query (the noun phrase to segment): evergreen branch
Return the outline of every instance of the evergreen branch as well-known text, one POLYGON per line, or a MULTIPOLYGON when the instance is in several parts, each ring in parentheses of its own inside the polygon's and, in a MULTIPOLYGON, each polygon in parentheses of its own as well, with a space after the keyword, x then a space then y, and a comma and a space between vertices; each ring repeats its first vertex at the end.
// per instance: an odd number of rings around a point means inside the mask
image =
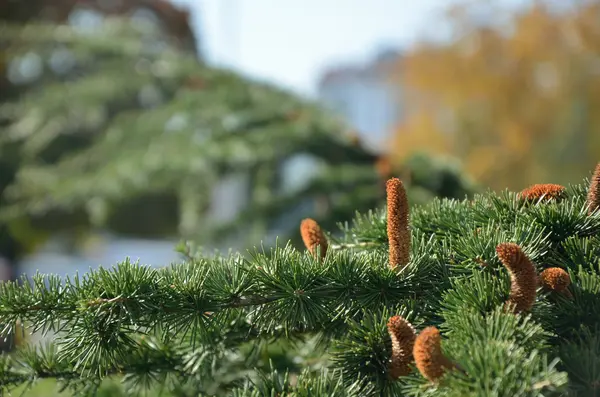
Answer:
POLYGON ((93 384, 105 378, 117 375, 121 376, 142 375, 147 372, 157 373, 170 373, 182 378, 198 375, 199 371, 208 371, 208 367, 192 369, 187 364, 190 352, 180 348, 179 350, 166 344, 162 344, 155 340, 146 339, 138 342, 122 355, 120 361, 103 367, 101 372, 90 372, 88 367, 81 367, 77 362, 66 360, 60 346, 49 344, 43 346, 28 348, 18 352, 13 356, 3 356, 4 361, 0 373, 0 390, 5 390, 13 386, 25 383, 32 384, 37 380, 53 378, 59 380, 67 387, 74 386, 76 387, 82 383, 93 384))
MULTIPOLYGON (((402 279, 381 265, 378 257, 360 259, 346 252, 333 255, 323 264, 290 248, 276 250, 269 256, 258 254, 246 263, 234 258, 224 261, 184 264, 162 269, 153 269, 126 261, 109 270, 102 268, 88 272, 83 278, 65 279, 35 275, 31 283, 24 279, 22 288, 15 282, 4 283, 0 288, 0 315, 4 335, 11 331, 17 321, 34 324, 34 328, 60 330, 77 325, 94 329, 100 325, 86 324, 90 316, 106 319, 101 328, 107 330, 113 326, 155 329, 159 327, 169 329, 201 329, 219 317, 214 314, 241 308, 250 308, 258 324, 262 324, 264 331, 272 332, 281 327, 287 331, 321 329, 327 318, 354 311, 358 307, 377 307, 378 302, 390 301, 395 302, 427 292, 415 286, 416 279, 432 276, 421 272, 426 268, 412 266, 402 279), (356 270, 355 278, 347 278, 351 268, 356 270)), ((421 255, 418 261, 429 261, 421 255)))
MULTIPOLYGON (((233 345, 269 334, 274 339, 320 331, 325 339, 335 337, 334 361, 349 379, 362 379, 359 386, 379 390, 413 389, 421 382, 410 375, 392 383, 387 362, 394 350, 385 324, 392 315, 407 315, 406 307, 415 307, 415 313, 405 318, 417 318, 415 324, 439 326, 449 338, 448 356, 467 373, 449 372, 438 385, 440 389, 464 390, 467 394, 479 389, 473 379, 489 379, 481 371, 485 362, 493 362, 498 375, 509 371, 504 356, 509 348, 528 366, 519 381, 527 380, 527 395, 544 390, 563 390, 564 378, 547 359, 549 337, 546 329, 554 330, 558 338, 566 338, 574 332, 573 323, 591 327, 597 325, 599 273, 595 253, 595 238, 566 234, 554 235, 560 250, 548 244, 553 232, 533 221, 518 221, 506 228, 506 219, 494 216, 485 224, 457 225, 454 230, 438 233, 422 223, 412 224, 411 260, 401 277, 387 268, 387 242, 375 236, 386 236, 385 211, 357 217, 352 228, 347 227, 341 240, 365 250, 332 250, 323 261, 289 247, 268 252, 256 252, 247 259, 236 256, 212 259, 192 258, 192 262, 161 269, 153 269, 126 262, 112 269, 92 271, 81 280, 36 276, 31 284, 8 283, 0 288, 0 316, 6 332, 17 321, 33 322, 36 327, 70 329, 62 339, 63 357, 87 357, 75 370, 95 379, 110 372, 121 356, 138 348, 131 338, 137 334, 156 332, 164 339, 174 335, 188 336, 200 346, 208 346, 217 339, 233 345), (521 251, 538 263, 546 257, 556 261, 563 257, 570 273, 573 300, 548 299, 546 295, 536 295, 532 315, 542 326, 518 321, 521 317, 499 311, 510 295, 508 275, 499 272, 499 261, 488 253, 494 251, 497 243, 513 240, 523 247, 521 251), (455 349, 466 345, 480 347, 466 355, 455 349), (394 312, 381 313, 381 306, 404 305, 394 312), (232 316, 238 316, 243 321, 225 331, 232 316), (480 255, 489 263, 484 267, 472 265, 480 255), (93 349, 84 342, 95 340, 99 347, 93 349), (371 366, 361 364, 378 356, 371 366)), ((566 200, 559 203, 544 204, 545 210, 535 206, 496 205, 497 209, 530 215, 545 211, 549 214, 566 214, 574 231, 590 222, 569 209, 575 205, 566 200)), ((460 212, 473 208, 449 200, 445 205, 460 212)), ((507 392, 512 390, 517 378, 509 376, 505 382, 507 392)), ((441 213, 439 219, 446 223, 454 216, 441 213)))

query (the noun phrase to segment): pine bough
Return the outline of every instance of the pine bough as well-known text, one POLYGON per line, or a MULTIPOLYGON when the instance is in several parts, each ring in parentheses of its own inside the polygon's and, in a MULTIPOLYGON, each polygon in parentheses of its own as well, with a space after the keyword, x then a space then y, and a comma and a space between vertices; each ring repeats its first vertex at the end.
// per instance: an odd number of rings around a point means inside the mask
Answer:
POLYGON ((95 393, 106 378, 119 379, 128 393, 157 388, 174 395, 288 396, 375 396, 592 396, 600 393, 600 163, 590 181, 574 186, 536 185, 519 192, 485 193, 470 201, 436 200, 427 206, 409 208, 402 182, 396 178, 387 181, 387 208, 356 216, 352 224, 341 225, 340 235, 329 235, 311 218, 302 222, 300 232, 307 249, 303 252, 288 246, 241 255, 203 257, 185 246, 183 263, 157 269, 125 261, 108 270, 103 268, 70 278, 40 275, 0 286, 0 320, 4 336, 14 332, 53 332, 57 337, 49 344, 27 347, 1 357, 0 385, 4 391, 45 378, 57 379, 61 387, 81 395, 95 393))

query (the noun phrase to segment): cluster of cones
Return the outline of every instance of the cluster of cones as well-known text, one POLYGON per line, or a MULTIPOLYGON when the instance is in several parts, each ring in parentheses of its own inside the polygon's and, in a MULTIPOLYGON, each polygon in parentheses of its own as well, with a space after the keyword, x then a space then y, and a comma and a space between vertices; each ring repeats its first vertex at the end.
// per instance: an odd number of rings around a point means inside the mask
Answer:
MULTIPOLYGON (((434 382, 440 379, 446 371, 459 368, 444 355, 441 348, 441 336, 439 330, 432 326, 423 329, 418 335, 412 325, 401 316, 394 316, 389 319, 387 326, 392 342, 392 353, 388 370, 391 378, 396 379, 409 373, 413 359, 420 373, 429 380, 434 382)), ((496 248, 497 256, 510 275, 511 286, 506 308, 514 313, 528 312, 535 303, 537 289, 540 285, 544 290, 572 298, 569 288, 571 281, 568 273, 560 267, 547 268, 538 274, 535 266, 519 245, 512 243, 501 243, 496 248)), ((403 182, 396 178, 391 178, 386 182, 387 204, 387 232, 389 244, 389 267, 394 270, 406 268, 410 258, 411 235, 409 225, 409 206, 403 182)), ((301 224, 301 236, 306 247, 314 256, 325 257, 328 247, 327 239, 317 222, 312 219, 304 219, 301 224)), ((525 189, 518 194, 523 201, 540 203, 564 198, 566 189, 562 185, 550 184, 538 184, 525 189)), ((587 206, 589 215, 600 209, 600 162, 596 167, 592 177, 587 196, 587 206)))
POLYGON ((413 327, 407 320, 400 316, 392 316, 387 323, 387 327, 392 343, 392 352, 390 362, 388 368, 388 373, 391 379, 395 380, 410 373, 413 360, 421 374, 430 381, 434 382, 440 379, 447 371, 458 367, 443 354, 441 347, 441 336, 439 330, 435 327, 431 326, 422 330, 418 335, 413 327))
MULTIPOLYGON (((402 182, 397 178, 393 178, 388 180, 386 184, 387 200, 387 232, 389 243, 389 266, 393 269, 406 266, 409 260, 411 235, 409 225, 409 209, 406 191, 402 182)), ((325 257, 329 246, 327 239, 323 231, 317 222, 314 219, 308 218, 302 221, 300 227, 300 231, 303 242, 306 247, 313 256, 323 258, 325 257)))
MULTIPOLYGON (((460 368, 444 355, 441 348, 441 336, 439 330, 435 327, 431 326, 424 329, 417 335, 414 328, 407 320, 400 316, 394 316, 389 319, 387 326, 392 343, 392 352, 388 372, 393 380, 409 374, 413 360, 422 376, 433 382, 438 381, 448 370, 460 368)), ((545 270, 538 276, 534 265, 517 244, 509 243, 504 243, 497 246, 496 250, 499 258, 508 271, 511 277, 511 289, 506 308, 516 313, 529 311, 535 302, 537 286, 541 284, 544 288, 571 297, 568 287, 571 281, 567 272, 560 268, 550 268, 545 270)))

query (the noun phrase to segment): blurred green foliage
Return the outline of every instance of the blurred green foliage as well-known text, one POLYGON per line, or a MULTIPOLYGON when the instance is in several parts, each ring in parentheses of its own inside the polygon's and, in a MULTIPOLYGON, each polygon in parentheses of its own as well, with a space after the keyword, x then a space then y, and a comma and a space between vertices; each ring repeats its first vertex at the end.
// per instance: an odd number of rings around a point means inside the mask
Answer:
MULTIPOLYGON (((274 243, 275 236, 299 242, 297 228, 302 217, 315 217, 326 229, 351 218, 356 211, 377 207, 383 200, 385 175, 376 172, 377 155, 366 150, 350 133, 349 126, 315 104, 279 88, 201 63, 197 58, 168 44, 157 30, 107 18, 104 27, 91 33, 73 27, 39 24, 1 27, 0 38, 10 67, 25 74, 31 62, 39 66, 37 76, 19 85, 19 98, 0 104, 1 129, 0 154, 9 168, 4 174, 0 214, 13 247, 17 241, 21 252, 33 249, 53 232, 66 231, 82 240, 87 231, 105 227, 118 234, 151 237, 178 236, 205 244, 242 247, 261 238, 267 244, 274 243)), ((437 196, 461 198, 472 189, 454 164, 416 154, 399 173, 409 172, 413 198, 421 203, 437 196)))

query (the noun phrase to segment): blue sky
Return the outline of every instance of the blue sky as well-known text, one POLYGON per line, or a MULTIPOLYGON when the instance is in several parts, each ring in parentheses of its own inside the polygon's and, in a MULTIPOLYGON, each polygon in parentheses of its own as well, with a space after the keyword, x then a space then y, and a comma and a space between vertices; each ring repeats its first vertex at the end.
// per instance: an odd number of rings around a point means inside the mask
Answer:
POLYGON ((210 61, 234 68, 252 76, 274 82, 308 95, 313 93, 319 73, 326 67, 339 62, 360 62, 368 59, 385 46, 409 46, 422 32, 440 28, 435 22, 435 16, 450 4, 449 0, 261 0, 172 0, 187 7, 194 13, 194 26, 199 33, 207 55, 210 61), (225 13, 230 23, 224 25, 225 13))
MULTIPOLYGON (((257 78, 268 80, 307 95, 313 94, 318 76, 323 69, 338 63, 367 61, 385 46, 404 48, 409 47, 421 36, 446 37, 440 16, 455 0, 170 0, 192 10, 194 26, 202 42, 205 54, 211 62, 233 68, 257 78)), ((482 5, 488 3, 514 6, 530 4, 532 0, 471 0, 473 4, 482 5)))

